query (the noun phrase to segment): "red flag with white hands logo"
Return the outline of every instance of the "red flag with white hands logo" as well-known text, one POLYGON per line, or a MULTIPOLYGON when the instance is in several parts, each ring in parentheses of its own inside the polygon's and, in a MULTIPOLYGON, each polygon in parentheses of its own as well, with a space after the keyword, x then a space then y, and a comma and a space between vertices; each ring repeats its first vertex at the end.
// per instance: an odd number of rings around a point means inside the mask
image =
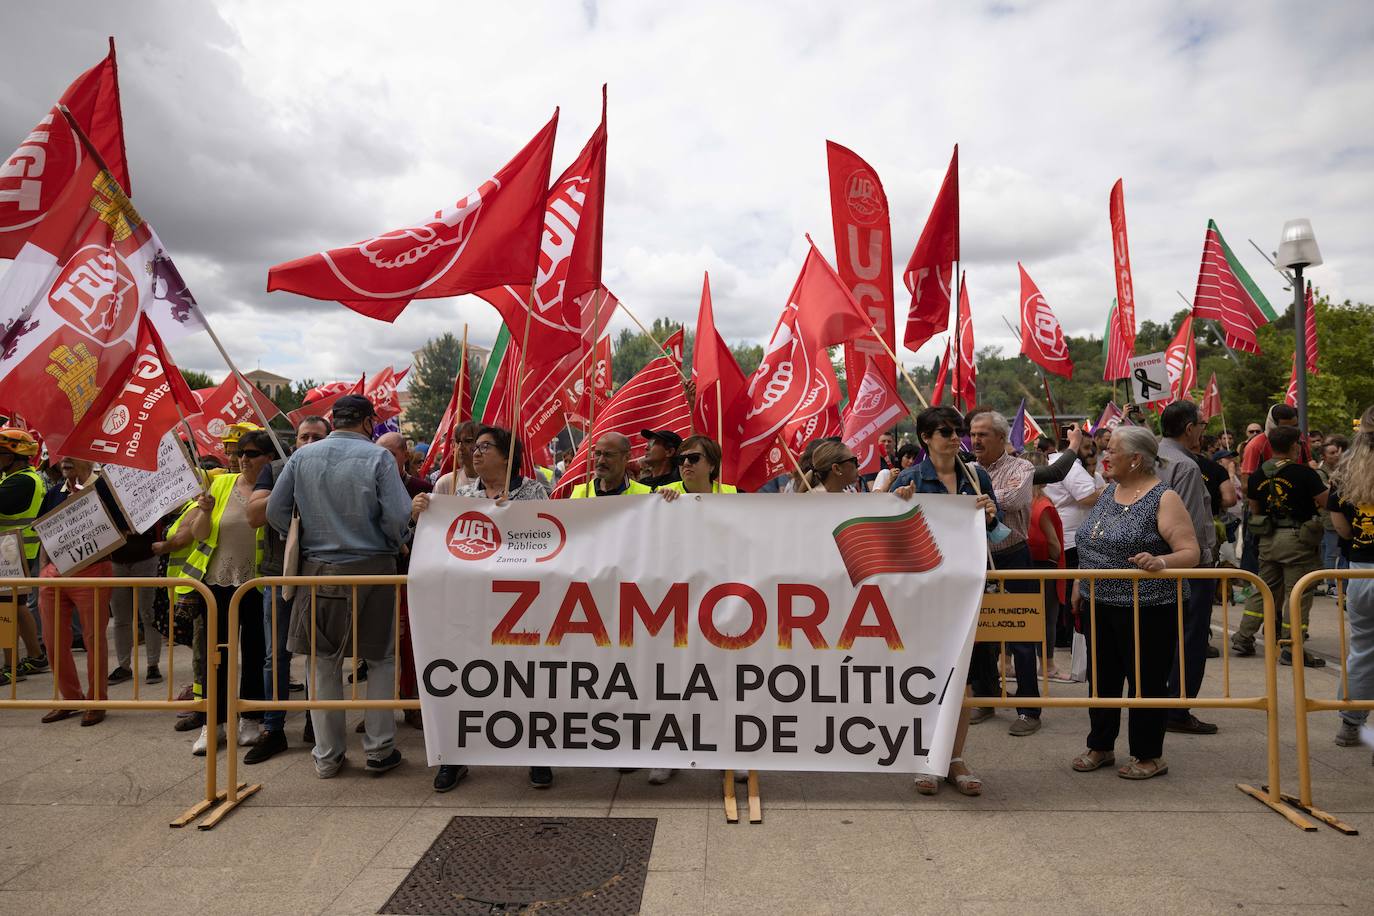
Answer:
POLYGON ((693 358, 692 377, 696 385, 696 396, 693 415, 693 427, 701 434, 709 436, 722 446, 721 480, 732 484, 738 477, 738 449, 722 440, 733 435, 742 423, 746 404, 742 397, 747 387, 747 380, 730 349, 718 332, 715 325, 708 273, 704 277, 698 317, 693 358))
POLYGON ((1059 322, 1041 293, 1022 265, 1018 262, 1020 278, 1021 324, 1021 352, 1045 370, 1067 378, 1072 378, 1073 366, 1066 340, 1059 322))
POLYGON ((472 193, 417 223, 350 245, 306 256, 269 269, 267 291, 281 290, 323 300, 336 300, 359 313, 392 322, 413 299, 450 297, 515 283, 528 283, 538 265, 550 166, 558 117, 558 112, 510 162, 472 193))
POLYGON ((576 160, 555 180, 547 195, 537 274, 526 275, 521 281, 477 292, 501 313, 514 340, 523 344, 527 320, 530 326, 524 364, 535 367, 551 363, 580 346, 583 327, 583 308, 579 298, 599 288, 601 276, 604 187, 607 138, 604 87, 602 121, 576 160), (536 278, 531 291, 529 276, 536 278))
MULTIPOLYGON (((0 167, 0 258, 15 258, 87 156, 86 149, 55 105, 0 167)), ((107 58, 78 77, 59 98, 94 146, 113 177, 127 196, 131 193, 126 161, 114 42, 111 37, 107 58)))
POLYGON ((1214 371, 1210 377, 1204 392, 1204 396, 1200 408, 1201 418, 1205 422, 1216 416, 1223 415, 1223 409, 1218 382, 1214 371))
POLYGON ((1123 180, 1118 178, 1109 195, 1109 217, 1112 236, 1114 266, 1117 294, 1117 304, 1116 317, 1120 339, 1124 345, 1127 360, 1134 351, 1136 332, 1134 292, 1130 264, 1124 204, 1123 180))
POLYGON ((972 409, 977 401, 976 382, 975 347, 970 304, 965 280, 961 276, 957 312, 957 350, 952 371, 951 385, 954 401, 965 411, 972 409))
POLYGON ((874 328, 844 346, 846 379, 861 379, 866 375, 868 362, 876 362, 891 388, 896 388, 896 366, 888 350, 895 351, 893 264, 888 201, 875 170, 854 152, 832 141, 826 141, 832 219, 834 230, 837 272, 872 320, 874 328), (886 349, 876 335, 881 333, 886 349))
POLYGON ((552 496, 565 499, 575 486, 590 479, 589 448, 605 435, 614 432, 625 435, 631 442, 631 455, 642 454, 647 445, 640 433, 645 429, 674 431, 684 438, 691 434, 691 410, 686 398, 681 376, 683 332, 681 328, 662 343, 668 352, 651 361, 615 393, 603 409, 599 409, 595 425, 561 478, 552 496))
POLYGON ((948 328, 954 265, 960 258, 960 231, 958 177, 958 149, 956 145, 945 177, 925 226, 904 272, 904 283, 912 296, 904 338, 905 347, 915 352, 928 340, 948 328))
MULTIPOLYGON (((843 440, 859 459, 859 474, 873 474, 880 470, 882 457, 878 448, 878 439, 883 432, 892 429, 907 413, 906 407, 892 384, 874 362, 870 361, 856 393, 852 395, 843 415, 843 440)), ((895 461, 895 455, 889 457, 895 461)))
POLYGON ((187 407, 194 408, 195 399, 168 356, 148 316, 140 315, 135 346, 112 374, 100 394, 64 441, 61 455, 151 471, 156 470, 160 439, 176 425, 187 407))

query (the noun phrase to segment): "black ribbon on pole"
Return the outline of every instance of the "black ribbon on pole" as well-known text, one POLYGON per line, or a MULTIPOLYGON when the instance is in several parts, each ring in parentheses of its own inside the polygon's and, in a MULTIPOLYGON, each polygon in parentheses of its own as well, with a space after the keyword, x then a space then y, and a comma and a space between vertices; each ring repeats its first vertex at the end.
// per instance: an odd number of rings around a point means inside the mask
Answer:
POLYGON ((1154 399, 1150 397, 1153 389, 1157 389, 1162 392, 1164 388, 1163 385, 1150 379, 1144 367, 1139 367, 1134 370, 1133 376, 1140 386, 1141 397, 1138 399, 1142 402, 1148 402, 1154 399))

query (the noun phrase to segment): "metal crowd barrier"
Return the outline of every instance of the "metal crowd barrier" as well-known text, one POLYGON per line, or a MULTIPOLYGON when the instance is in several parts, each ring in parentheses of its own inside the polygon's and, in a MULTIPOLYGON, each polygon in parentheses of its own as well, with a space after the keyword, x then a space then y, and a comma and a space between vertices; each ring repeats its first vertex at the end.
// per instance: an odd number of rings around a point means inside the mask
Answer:
POLYGON ((1374 578, 1374 569, 1317 570, 1304 576, 1294 585, 1290 598, 1290 620, 1301 621, 1301 599, 1304 592, 1324 580, 1338 581, 1337 603, 1340 644, 1340 690, 1338 699, 1317 699, 1308 696, 1304 660, 1304 635, 1302 626, 1293 627, 1291 644, 1299 784, 1299 796, 1284 795, 1283 799, 1346 835, 1358 835, 1358 830, 1332 814, 1314 806, 1312 799, 1311 766, 1308 720, 1309 715, 1317 711, 1374 710, 1374 699, 1349 699, 1348 632, 1346 625, 1346 580, 1374 578))
MULTIPOLYGON (((1256 574, 1228 568, 1174 569, 1166 571, 1059 569, 988 570, 989 582, 1040 581, 1042 594, 1050 582, 1076 580, 1087 585, 1087 599, 1090 695, 1086 697, 1051 696, 1047 664, 1042 664, 1041 694, 1038 698, 1008 696, 1000 657, 997 664, 1001 690, 999 696, 971 696, 964 698, 964 706, 1004 708, 1166 708, 1251 709, 1266 713, 1267 784, 1259 787, 1237 782, 1237 788, 1306 831, 1318 829, 1284 804, 1286 797, 1281 794, 1277 668, 1278 662, 1277 617, 1272 593, 1256 574), (1175 581, 1175 606, 1178 627, 1179 695, 1166 697, 1101 697, 1097 691, 1097 641, 1090 636, 1096 632, 1097 612, 1096 582, 1109 579, 1132 581, 1136 684, 1141 682, 1139 582, 1148 579, 1171 579, 1175 581), (1184 605, 1182 584, 1185 579, 1221 580, 1223 639, 1229 638, 1231 609, 1230 582, 1237 579, 1254 587, 1263 598, 1265 693, 1260 696, 1231 696, 1229 652, 1222 650, 1223 695, 1186 697, 1186 662, 1184 656, 1184 605)), ((1048 658, 1046 633, 1041 635, 1042 658, 1048 658)), ((1005 655, 1009 640, 1001 640, 999 655, 1005 655)))
MULTIPOLYGON (((198 712, 204 714, 208 729, 204 798, 171 822, 170 827, 182 827, 194 821, 213 806, 226 798, 228 793, 217 790, 217 763, 218 725, 216 713, 218 653, 207 645, 205 695, 202 699, 175 700, 177 646, 174 639, 167 638, 167 663, 164 673, 166 699, 146 699, 140 680, 140 640, 141 618, 138 611, 138 589, 190 586, 205 599, 208 616, 218 614, 216 602, 208 587, 199 582, 183 578, 133 577, 0 578, 0 595, 7 593, 16 614, 29 613, 20 590, 50 589, 54 591, 55 616, 71 612, 63 607, 62 594, 63 589, 92 589, 97 607, 103 598, 107 602, 106 623, 109 617, 108 608, 109 592, 121 588, 133 588, 133 643, 131 653, 133 700, 113 700, 108 698, 108 683, 105 690, 106 699, 65 699, 60 696, 61 654, 52 643, 54 634, 46 634, 53 685, 51 699, 18 699, 17 671, 20 655, 18 633, 11 651, 11 682, 7 696, 0 696, 0 710, 42 710, 53 709, 158 712, 198 712)), ((89 641, 85 651, 99 657, 106 626, 100 625, 82 636, 89 641)), ((173 627, 174 600, 169 612, 169 633, 173 627)), ((183 646, 182 651, 190 662, 191 649, 183 646)))

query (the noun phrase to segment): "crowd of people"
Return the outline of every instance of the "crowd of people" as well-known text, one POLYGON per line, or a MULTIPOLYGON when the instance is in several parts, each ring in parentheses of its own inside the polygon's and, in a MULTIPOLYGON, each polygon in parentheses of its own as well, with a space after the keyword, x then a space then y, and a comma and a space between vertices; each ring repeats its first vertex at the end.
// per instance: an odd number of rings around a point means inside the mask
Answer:
MULTIPOLYGON (((1364 413, 1353 436, 1300 433, 1295 409, 1277 404, 1238 441, 1228 432, 1210 437, 1193 401, 1177 401, 1162 408, 1158 436, 1135 410, 1118 426, 1091 431, 1070 423, 1021 450, 1012 448, 1009 421, 995 410, 935 406, 920 413, 909 442, 884 433, 878 472, 860 475, 859 459, 839 437, 814 440, 762 492, 804 494, 875 492, 968 495, 985 514, 991 589, 1044 593, 1045 643, 975 644, 964 695, 995 698, 1005 679, 1018 703, 1008 734, 1028 738, 1041 728, 1039 676, 1061 683, 1089 680, 1099 696, 1196 697, 1208 662, 1222 651, 1211 644, 1213 607, 1223 599, 1219 578, 1184 580, 1180 634, 1179 586, 1172 578, 1115 579, 997 580, 995 570, 1162 570, 1233 566, 1258 574, 1271 591, 1289 636, 1289 594, 1302 575, 1324 568, 1374 568, 1374 407, 1364 413), (1094 645, 1094 666, 1074 664, 1076 657, 1094 645)), ((90 462, 64 458, 37 468, 38 443, 23 429, 0 428, 0 529, 19 530, 25 566, 44 579, 59 575, 33 531, 33 522, 78 492, 94 488, 125 536, 118 551, 80 570, 80 576, 111 579, 109 588, 41 588, 0 598, 21 603, 16 649, 7 651, 0 685, 58 668, 62 699, 106 699, 108 685, 134 679, 140 641, 144 682, 160 683, 163 644, 170 640, 192 647, 192 679, 179 698, 204 696, 208 649, 222 653, 230 598, 255 577, 288 574, 348 577, 406 572, 412 533, 434 494, 491 499, 547 499, 572 458, 525 476, 522 443, 506 429, 466 421, 453 430, 452 469, 421 477, 415 452, 400 433, 376 434, 374 405, 360 394, 334 401, 331 415, 301 420, 288 458, 268 431, 249 423, 233 425, 223 438, 228 465, 202 457, 203 493, 144 532, 130 531, 105 480, 90 462), (186 582, 170 589, 120 587, 119 578, 165 576, 186 582), (221 612, 209 615, 193 580, 207 586, 221 612), (115 668, 109 668, 106 628, 112 615, 115 668), (72 650, 86 651, 85 689, 72 650)), ((288 749, 284 711, 251 712, 226 724, 228 690, 247 700, 280 700, 303 690, 320 701, 343 698, 346 669, 370 699, 418 698, 404 589, 366 584, 317 587, 309 601, 297 601, 290 588, 248 589, 239 602, 239 683, 227 684, 227 658, 217 659, 217 721, 232 727, 246 764, 259 764, 288 749), (292 681, 291 659, 314 652, 306 685, 292 681)), ((641 456, 623 434, 604 434, 587 449, 591 478, 571 488, 572 499, 639 495, 673 501, 687 494, 735 494, 721 478, 722 447, 708 436, 645 429, 641 456)), ((1115 767, 1121 710, 1091 708, 1085 751, 1069 762, 1080 773, 1112 766, 1123 779, 1146 780, 1169 771, 1163 748, 1166 732, 1209 736, 1219 729, 1182 708, 1130 710, 1127 762, 1115 767)), ((1349 698, 1374 698, 1374 580, 1334 580, 1316 591, 1346 593, 1349 698)), ((319 778, 333 778, 346 763, 347 729, 343 710, 311 710, 304 734, 319 778)), ((393 711, 368 708, 359 724, 366 771, 379 776, 402 763, 393 711)), ((969 727, 995 719, 996 709, 974 702, 961 709, 947 782, 964 795, 979 795, 983 786, 963 754, 969 727)), ((1236 656, 1252 656, 1263 619, 1263 595, 1250 589, 1235 596, 1245 607, 1228 645, 1236 656)), ((185 712, 174 727, 195 734, 191 753, 205 755, 210 738, 204 715, 185 712)), ((1356 747, 1367 713, 1342 711, 1335 743, 1356 747)), ((105 711, 55 708, 41 718, 47 724, 80 714, 83 727, 100 724, 105 711)), ((443 765, 434 774, 434 790, 450 791, 468 774, 465 765, 443 765)), ((1281 663, 1322 666, 1324 658, 1283 648, 1281 663)), ((553 784, 550 767, 531 767, 528 779, 538 789, 553 784)), ((916 791, 933 795, 941 785, 934 776, 918 776, 916 791)), ((1299 599, 1305 633, 1312 601, 1311 590, 1299 599)), ((648 780, 661 785, 673 771, 655 768, 648 780)), ((403 720, 422 729, 418 709, 403 720)))

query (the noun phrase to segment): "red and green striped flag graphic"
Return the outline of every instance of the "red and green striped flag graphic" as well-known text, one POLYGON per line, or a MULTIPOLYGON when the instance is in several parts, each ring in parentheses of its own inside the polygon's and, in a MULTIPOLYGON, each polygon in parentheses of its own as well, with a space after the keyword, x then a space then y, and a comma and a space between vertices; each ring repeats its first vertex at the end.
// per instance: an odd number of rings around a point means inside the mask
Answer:
POLYGON ((1215 221, 1209 220, 1206 233, 1199 277, 1194 300, 1194 317, 1217 320, 1223 327, 1227 344, 1235 349, 1254 354, 1260 353, 1256 330, 1277 317, 1271 305, 1240 263, 1221 235, 1215 221))
POLYGON ((904 514, 892 516, 860 517, 845 521, 834 529, 834 537, 852 584, 856 585, 869 577, 880 574, 930 571, 941 564, 942 555, 918 505, 904 514))

